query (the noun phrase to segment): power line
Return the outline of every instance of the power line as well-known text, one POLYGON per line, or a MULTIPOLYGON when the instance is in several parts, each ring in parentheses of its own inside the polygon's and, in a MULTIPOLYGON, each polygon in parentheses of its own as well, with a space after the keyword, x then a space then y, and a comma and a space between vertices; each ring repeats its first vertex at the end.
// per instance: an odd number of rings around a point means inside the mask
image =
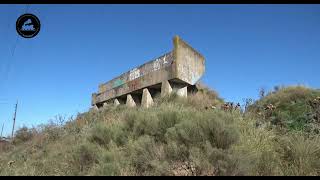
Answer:
MULTIPOLYGON (((16 51, 17 44, 18 44, 19 37, 20 36, 16 35, 16 39, 12 49, 14 50, 11 50, 11 58, 12 60, 9 59, 4 73, 4 77, 3 75, 4 79, 3 82, 6 82, 9 78, 10 71, 11 67, 12 64, 14 59, 13 58, 16 51)), ((25 13, 27 13, 30 7, 30 5, 28 4, 26 4, 25 9, 25 13)))
MULTIPOLYGON (((7 30, 4 34, 5 38, 7 38, 9 37, 8 33, 10 32, 10 23, 11 25, 10 21, 11 23, 10 19, 10 15, 8 12, 8 14, 7 23, 8 21, 7 26, 7 30)), ((1 73, 3 72, 5 74, 1 77, 3 77, 3 80, 6 74, 6 69, 5 69, 8 65, 10 60, 9 57, 7 61, 5 61, 4 65, 3 63, 3 68, 4 68, 2 72, 1 73)), ((10 46, 8 46, 9 51, 10 50, 10 46)), ((6 40, 8 43, 8 39, 6 40)))
MULTIPOLYGON (((19 38, 18 34, 17 36, 16 34, 16 39, 10 54, 11 54, 6 67, 8 68, 4 69, 4 75, 3 77, 5 78, 3 82, 7 81, 9 79, 9 75, 14 55, 15 54, 19 38), (10 57, 12 60, 10 61, 10 57)), ((13 136, 15 126, 16 116, 18 101, 17 102, 15 107, 15 111, 13 119, 12 138, 13 136)), ((26 4, 25 11, 25 13, 27 13, 29 9, 30 5, 28 4, 26 4)), ((10 16, 8 16, 8 30, 10 27, 10 16)), ((5 99, 1 99, 0 98, 0 104, 9 104, 6 102, 1 102, 5 99)), ((1 136, 0 137, 2 138, 3 129, 4 127, 4 123, 3 123, 1 132, 1 136)), ((4 100, 8 101, 7 100, 7 99, 4 100)))
POLYGON ((10 58, 11 57, 8 62, 5 70, 4 74, 3 78, 4 76, 3 82, 5 82, 9 79, 9 75, 11 67, 13 60, 14 55, 18 41, 18 35, 15 42, 15 43, 13 47, 13 51, 12 49, 11 54, 10 58))

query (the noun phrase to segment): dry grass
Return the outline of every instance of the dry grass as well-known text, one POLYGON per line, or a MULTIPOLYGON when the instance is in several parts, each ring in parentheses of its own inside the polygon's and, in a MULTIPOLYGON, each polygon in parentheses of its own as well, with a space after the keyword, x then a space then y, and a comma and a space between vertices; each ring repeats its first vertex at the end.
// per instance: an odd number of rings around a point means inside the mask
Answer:
MULTIPOLYGON (((189 96, 187 100, 172 96, 167 97, 156 100, 156 105, 148 109, 138 108, 127 108, 123 106, 106 108, 100 111, 89 111, 67 121, 60 117, 57 118, 58 122, 42 126, 32 130, 22 129, 15 144, 9 150, 0 152, 0 175, 171 175, 320 175, 320 140, 319 135, 307 132, 281 132, 267 125, 256 127, 261 118, 253 112, 227 112, 217 109, 206 110, 205 106, 223 102, 215 93, 207 90, 189 96), (8 162, 15 162, 8 166, 8 162)), ((279 94, 268 94, 261 102, 280 101, 290 101, 295 99, 285 93, 293 93, 296 98, 308 97, 304 88, 279 89, 279 94)))

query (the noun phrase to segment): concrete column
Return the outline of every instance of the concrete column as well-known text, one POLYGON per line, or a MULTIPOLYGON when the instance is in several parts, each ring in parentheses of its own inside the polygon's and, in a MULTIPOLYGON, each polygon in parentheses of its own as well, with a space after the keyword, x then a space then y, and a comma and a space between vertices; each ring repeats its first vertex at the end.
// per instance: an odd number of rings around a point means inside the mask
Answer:
POLYGON ((108 103, 106 102, 104 102, 103 105, 104 108, 108 106, 108 103))
POLYGON ((167 95, 171 94, 172 90, 172 88, 169 82, 166 80, 167 81, 163 81, 161 87, 161 97, 163 97, 167 95))
POLYGON ((134 100, 131 95, 132 94, 128 94, 127 96, 126 105, 129 107, 135 107, 136 105, 135 101, 134 100))
POLYGON ((143 90, 142 98, 141 103, 142 107, 147 108, 148 108, 153 105, 154 101, 153 103, 153 99, 148 89, 146 88, 144 89, 143 90))
POLYGON ((176 94, 181 97, 187 97, 187 86, 185 86, 185 87, 177 89, 176 94))
POLYGON ((96 111, 98 111, 100 109, 96 106, 98 105, 94 105, 93 107, 92 105, 92 109, 96 111))
POLYGON ((120 101, 119 103, 118 99, 114 99, 114 106, 116 106, 120 105, 120 101))

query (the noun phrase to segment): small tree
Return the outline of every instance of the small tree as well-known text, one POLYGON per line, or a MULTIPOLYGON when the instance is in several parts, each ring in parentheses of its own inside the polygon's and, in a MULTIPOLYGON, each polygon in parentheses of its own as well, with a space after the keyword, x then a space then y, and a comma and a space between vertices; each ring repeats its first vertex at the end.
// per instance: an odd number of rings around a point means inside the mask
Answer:
POLYGON ((25 126, 16 131, 14 139, 14 143, 17 144, 15 143, 20 143, 28 141, 31 139, 32 139, 32 138, 34 134, 34 130, 30 129, 25 126))

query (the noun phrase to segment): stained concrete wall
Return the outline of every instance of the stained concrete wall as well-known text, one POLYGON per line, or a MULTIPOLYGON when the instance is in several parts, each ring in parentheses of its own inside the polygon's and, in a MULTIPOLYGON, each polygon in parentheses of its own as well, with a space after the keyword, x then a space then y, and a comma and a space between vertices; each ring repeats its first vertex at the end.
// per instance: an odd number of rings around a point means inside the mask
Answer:
POLYGON ((175 55, 176 69, 177 75, 176 73, 176 78, 181 80, 191 85, 195 85, 195 83, 199 81, 200 77, 201 78, 205 71, 205 61, 203 56, 195 50, 189 45, 178 37, 175 37, 174 39, 175 55))
MULTIPOLYGON (((204 57, 185 42, 176 35, 173 40, 174 47, 172 51, 127 72, 117 77, 106 83, 100 84, 98 93, 92 93, 92 105, 102 106, 103 102, 109 101, 119 97, 126 98, 125 96, 132 93, 132 97, 136 97, 134 94, 142 95, 142 89, 148 87, 150 90, 155 89, 160 91, 162 82, 169 80, 173 89, 186 87, 190 85, 194 85, 201 77, 205 70, 204 57)), ((185 91, 180 90, 179 93, 184 93, 185 91)), ((136 98, 132 98, 138 101, 142 101, 136 98)))

